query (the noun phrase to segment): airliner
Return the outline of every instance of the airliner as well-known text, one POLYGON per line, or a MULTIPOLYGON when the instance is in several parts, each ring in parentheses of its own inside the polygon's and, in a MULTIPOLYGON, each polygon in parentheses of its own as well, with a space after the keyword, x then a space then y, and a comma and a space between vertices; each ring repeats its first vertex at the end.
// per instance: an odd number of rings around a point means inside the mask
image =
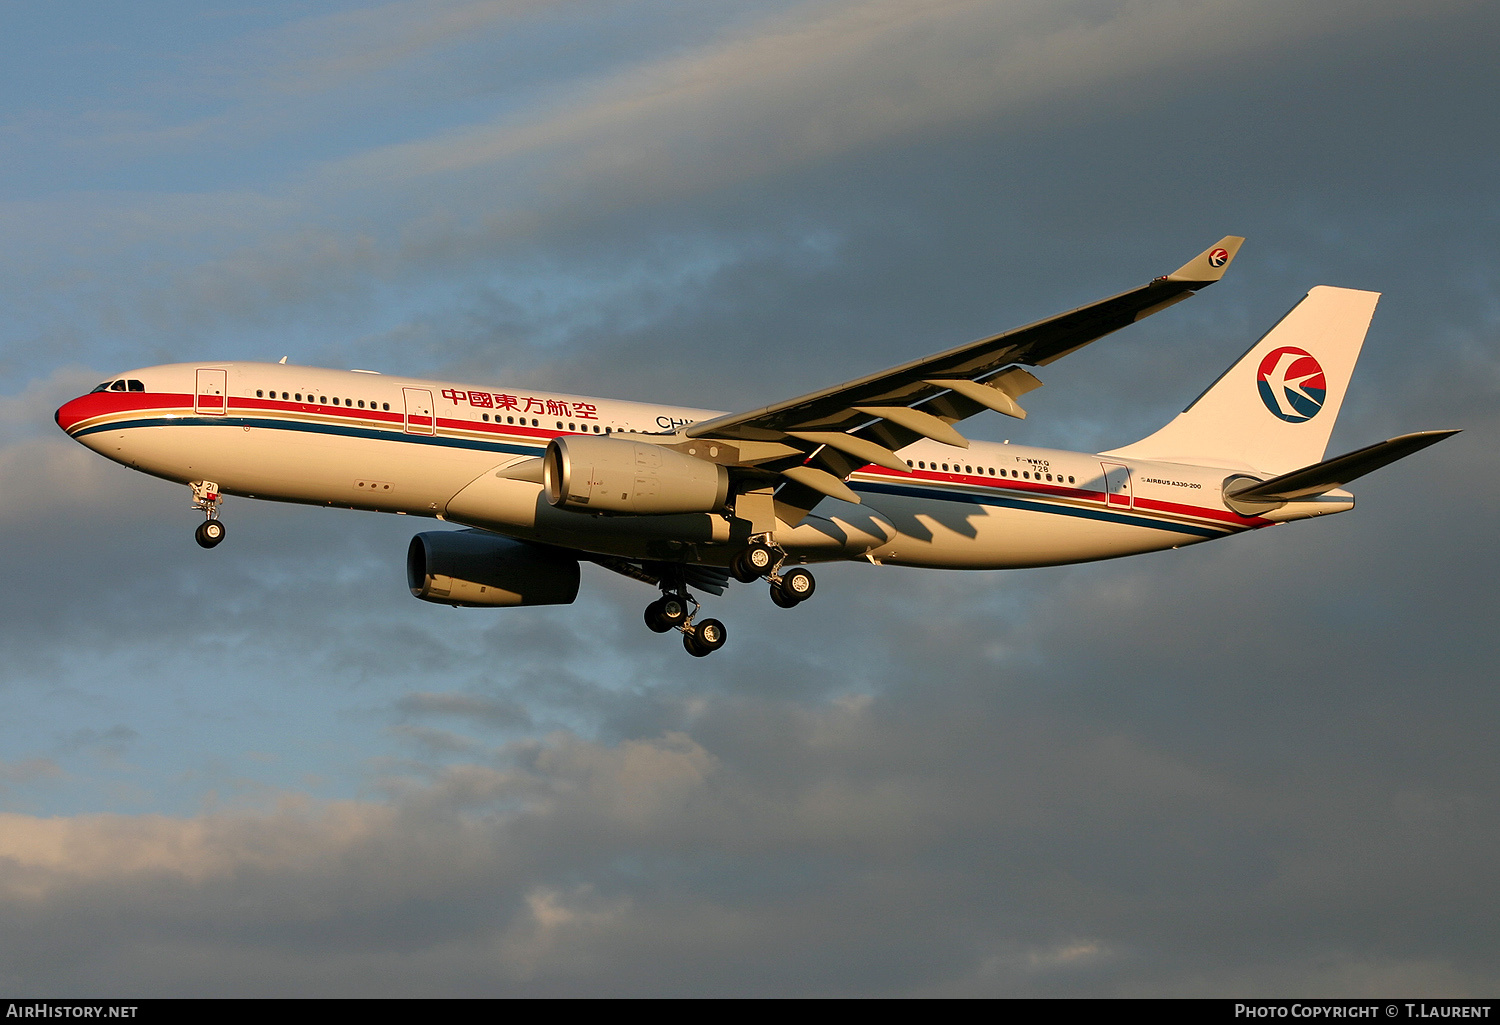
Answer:
POLYGON ((986 411, 1024 419, 1020 398, 1041 385, 1031 371, 1192 296, 1224 275, 1244 239, 1228 236, 1180 268, 1139 287, 1039 322, 756 410, 731 413, 557 393, 546 389, 465 384, 260 362, 182 363, 125 371, 56 410, 60 428, 109 460, 190 487, 200 546, 212 549, 226 538, 221 506, 226 495, 436 518, 465 528, 418 533, 407 548, 407 585, 418 599, 467 608, 571 604, 579 592, 582 561, 595 564, 660 590, 644 611, 649 629, 680 632, 687 652, 701 658, 725 645, 725 624, 703 616, 695 591, 722 595, 730 582, 766 581, 774 604, 790 609, 812 598, 816 582, 807 565, 843 560, 916 567, 989 570, 1069 564, 1181 547, 1286 522, 1350 510, 1355 498, 1341 486, 1458 431, 1410 433, 1326 460, 1325 450, 1379 293, 1318 285, 1178 416, 1144 440, 1097 454, 969 440, 954 425, 986 411))

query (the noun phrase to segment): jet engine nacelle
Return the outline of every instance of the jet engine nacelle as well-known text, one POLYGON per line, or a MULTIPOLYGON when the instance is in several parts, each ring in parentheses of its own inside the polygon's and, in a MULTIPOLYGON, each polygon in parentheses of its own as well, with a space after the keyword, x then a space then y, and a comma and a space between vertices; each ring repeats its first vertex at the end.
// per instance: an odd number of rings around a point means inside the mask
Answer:
POLYGON ((457 606, 482 607, 570 604, 576 600, 580 583, 579 561, 559 551, 476 530, 426 532, 415 536, 410 543, 407 560, 408 584, 412 594, 422 600, 457 606))
POLYGON ((659 446, 613 437, 554 437, 545 451, 543 473, 548 499, 554 507, 582 510, 646 515, 717 512, 725 507, 729 491, 728 471, 722 466, 659 446))

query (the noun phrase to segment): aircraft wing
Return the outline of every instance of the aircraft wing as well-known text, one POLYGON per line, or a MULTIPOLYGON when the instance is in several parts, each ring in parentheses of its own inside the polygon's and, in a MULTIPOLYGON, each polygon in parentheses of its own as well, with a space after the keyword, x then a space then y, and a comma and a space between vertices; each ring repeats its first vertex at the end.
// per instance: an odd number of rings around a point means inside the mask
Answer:
POLYGON ((1018 418, 1026 415, 1015 399, 1041 384, 1019 365, 1045 365, 1119 329, 1175 304, 1222 277, 1244 239, 1231 236, 1223 239, 1174 272, 1129 291, 1038 322, 835 386, 752 411, 727 415, 689 425, 683 433, 689 439, 779 443, 797 451, 783 459, 759 462, 762 469, 783 474, 793 485, 823 495, 858 501, 841 481, 869 462, 905 471, 895 452, 923 436, 965 449, 969 443, 951 425, 989 408, 1018 418))

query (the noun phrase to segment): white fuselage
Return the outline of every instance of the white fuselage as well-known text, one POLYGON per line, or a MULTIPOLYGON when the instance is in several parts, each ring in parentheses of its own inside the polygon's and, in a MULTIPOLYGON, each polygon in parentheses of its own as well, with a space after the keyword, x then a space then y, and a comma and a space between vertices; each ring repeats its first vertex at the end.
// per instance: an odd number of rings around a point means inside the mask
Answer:
MULTIPOLYGON (((662 435, 719 414, 714 411, 567 395, 531 389, 504 389, 276 364, 234 363, 160 365, 120 375, 128 390, 94 391, 60 408, 58 424, 79 442, 127 466, 180 483, 214 481, 223 494, 432 517, 603 555, 726 564, 743 533, 731 512, 645 516, 603 514, 554 508, 538 482, 495 475, 505 467, 541 455, 551 438, 574 435, 662 435)), ((906 474, 870 464, 848 480, 863 505, 827 501, 797 526, 776 536, 793 560, 808 562, 847 559, 926 567, 1002 569, 1078 562, 1178 547, 1277 522, 1348 509, 1353 499, 1342 491, 1247 518, 1225 507, 1221 486, 1236 470, 977 442, 965 450, 923 440, 898 453, 911 466, 906 474)))

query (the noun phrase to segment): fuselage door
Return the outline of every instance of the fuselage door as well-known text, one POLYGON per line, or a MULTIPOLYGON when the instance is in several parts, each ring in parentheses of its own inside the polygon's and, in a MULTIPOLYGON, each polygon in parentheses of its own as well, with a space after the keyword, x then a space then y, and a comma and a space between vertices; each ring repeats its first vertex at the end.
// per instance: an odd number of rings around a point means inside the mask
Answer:
POLYGON ((403 391, 404 405, 404 428, 407 433, 435 435, 434 402, 432 392, 426 389, 404 387, 403 391))
POLYGON ((1105 501, 1110 507, 1131 508, 1132 498, 1129 469, 1125 465, 1110 463, 1103 463, 1105 501))
POLYGON ((227 371, 222 369, 197 369, 196 376, 195 411, 200 414, 221 415, 226 414, 227 371))

